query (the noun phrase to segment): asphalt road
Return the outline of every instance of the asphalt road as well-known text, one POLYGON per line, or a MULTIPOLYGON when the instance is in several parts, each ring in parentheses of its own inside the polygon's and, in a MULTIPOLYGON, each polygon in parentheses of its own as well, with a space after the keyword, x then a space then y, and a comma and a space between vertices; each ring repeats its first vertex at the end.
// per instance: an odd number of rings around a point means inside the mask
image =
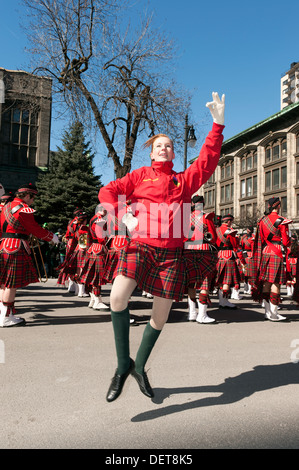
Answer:
MULTIPOLYGON (((16 306, 20 315, 26 319, 26 327, 0 328, 0 375, 1 379, 0 434, 0 448, 5 449, 102 449, 110 450, 133 449, 181 449, 186 454, 194 449, 299 449, 299 443, 299 358, 299 307, 285 299, 281 313, 287 316, 288 321, 275 323, 264 320, 263 309, 247 296, 236 302, 238 310, 218 309, 217 297, 213 295, 209 315, 217 319, 217 324, 203 325, 187 321, 187 301, 174 303, 168 322, 159 338, 147 364, 148 375, 156 397, 150 399, 141 394, 135 381, 130 375, 120 397, 112 403, 105 402, 106 393, 116 366, 114 344, 110 314, 88 309, 88 299, 75 297, 56 285, 56 279, 51 279, 45 284, 37 284, 18 291, 16 306)), ((130 301, 131 314, 137 321, 130 329, 131 357, 135 357, 146 323, 150 317, 151 300, 144 298, 136 291, 130 301)), ((103 289, 103 299, 109 303, 109 286, 103 289)))

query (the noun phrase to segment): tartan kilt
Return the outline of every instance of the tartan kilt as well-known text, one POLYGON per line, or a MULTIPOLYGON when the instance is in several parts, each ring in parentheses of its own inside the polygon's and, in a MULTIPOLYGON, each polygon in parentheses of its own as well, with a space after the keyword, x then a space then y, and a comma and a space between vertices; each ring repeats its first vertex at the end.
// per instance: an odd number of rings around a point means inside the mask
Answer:
POLYGON ((79 278, 79 282, 83 284, 95 286, 99 286, 105 284, 103 278, 105 271, 106 252, 102 253, 97 254, 93 253, 89 253, 86 261, 79 278))
POLYGON ((118 261, 119 253, 122 250, 115 250, 114 248, 110 248, 108 252, 105 263, 104 268, 103 281, 108 283, 112 283, 114 278, 114 273, 116 269, 118 261))
POLYGON ((129 244, 123 248, 118 253, 118 262, 115 270, 113 276, 122 275, 135 280, 139 288, 155 296, 162 297, 167 299, 180 300, 183 298, 186 284, 185 267, 185 262, 182 256, 182 248, 172 249, 155 247, 137 241, 131 240, 129 244))
POLYGON ((87 254, 87 250, 85 249, 79 249, 79 248, 75 250, 73 255, 71 259, 70 260, 70 266, 72 267, 76 267, 76 269, 83 269, 84 266, 86 262, 88 256, 87 254))
POLYGON ((271 283, 286 284, 286 271, 283 264, 283 260, 278 256, 274 254, 263 253, 261 262, 260 266, 260 270, 259 281, 267 281, 271 283))
POLYGON ((234 287, 235 285, 240 284, 241 280, 240 272, 235 259, 231 259, 219 258, 216 266, 217 272, 215 283, 217 286, 225 284, 229 285, 230 287, 234 287))
POLYGON ((24 287, 32 283, 39 282, 37 271, 31 257, 22 246, 17 253, 9 254, 4 251, 0 253, 0 285, 3 285, 8 288, 17 288, 24 287))
POLYGON ((197 289, 204 289, 208 291, 212 288, 211 287, 212 281, 216 274, 217 255, 217 251, 207 250, 187 250, 189 249, 183 251, 183 256, 185 264, 186 284, 186 288, 194 286, 197 289))
POLYGON ((296 277, 296 270, 297 258, 289 258, 290 272, 290 273, 292 277, 296 277))

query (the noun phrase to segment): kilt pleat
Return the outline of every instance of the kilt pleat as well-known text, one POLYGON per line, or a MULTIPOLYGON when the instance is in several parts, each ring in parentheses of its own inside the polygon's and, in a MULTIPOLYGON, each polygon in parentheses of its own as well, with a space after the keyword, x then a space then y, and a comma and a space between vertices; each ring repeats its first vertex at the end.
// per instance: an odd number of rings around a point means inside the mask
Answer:
POLYGON ((216 286, 226 284, 233 287, 241 282, 241 278, 239 269, 237 265, 236 260, 230 259, 219 258, 216 266, 217 272, 216 278, 215 282, 216 286))
POLYGON ((106 252, 104 255, 100 254, 90 253, 87 258, 82 270, 81 274, 79 278, 79 282, 85 284, 95 286, 99 286, 105 284, 105 281, 103 281, 103 277, 105 272, 104 268, 105 266, 106 252))
POLYGON ((184 260, 186 268, 185 272, 186 278, 186 286, 193 286, 199 289, 211 290, 210 289, 212 281, 216 274, 217 251, 205 250, 184 250, 183 255, 184 260))
POLYGON ((286 272, 284 268, 283 261, 280 257, 273 254, 263 253, 260 268, 260 272, 259 281, 267 281, 271 283, 277 283, 282 285, 286 283, 286 272))
POLYGON ((176 300, 180 300, 183 298, 185 289, 185 271, 184 273, 185 263, 182 254, 182 248, 170 249, 155 247, 132 240, 129 244, 118 252, 118 262, 112 277, 123 275, 132 279, 135 279, 139 288, 155 296, 176 300))
POLYGON ((117 266, 119 254, 120 250, 116 250, 112 248, 110 248, 108 254, 107 254, 105 263, 104 268, 103 280, 108 283, 112 283, 113 280, 115 276, 114 274, 117 266))
POLYGON ((40 282, 39 280, 35 266, 31 257, 24 248, 20 248, 20 250, 13 254, 9 254, 4 251, 0 252, 0 284, 8 288, 17 288, 24 287, 32 283, 40 282))

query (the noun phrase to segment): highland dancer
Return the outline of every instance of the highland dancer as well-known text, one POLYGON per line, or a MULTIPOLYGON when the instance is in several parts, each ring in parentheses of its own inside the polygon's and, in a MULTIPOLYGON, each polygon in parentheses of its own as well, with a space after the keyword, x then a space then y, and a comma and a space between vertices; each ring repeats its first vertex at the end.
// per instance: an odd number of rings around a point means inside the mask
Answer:
POLYGON ((150 157, 153 164, 149 167, 143 167, 128 174, 122 178, 110 183, 99 191, 99 199, 108 212, 114 211, 118 220, 123 220, 130 229, 132 237, 128 245, 120 250, 110 297, 111 314, 117 355, 117 367, 106 397, 109 403, 118 397, 129 374, 134 376, 142 393, 149 397, 154 395, 144 368, 150 354, 168 317, 173 299, 182 299, 187 286, 195 281, 188 274, 188 266, 183 254, 183 243, 184 239, 182 210, 184 204, 190 204, 192 195, 211 177, 218 163, 223 139, 222 133, 224 126, 224 94, 221 101, 217 93, 213 93, 213 101, 207 104, 214 121, 212 130, 208 135, 197 160, 184 172, 176 174, 173 170, 174 149, 173 143, 168 136, 161 134, 155 135, 148 140, 144 147, 151 147, 150 157), (128 307, 129 298, 137 285, 154 296, 151 318, 145 329, 135 362, 130 358, 129 335, 130 315, 128 307), (130 208, 130 214, 122 214, 130 208), (132 205, 127 205, 128 199, 132 205))

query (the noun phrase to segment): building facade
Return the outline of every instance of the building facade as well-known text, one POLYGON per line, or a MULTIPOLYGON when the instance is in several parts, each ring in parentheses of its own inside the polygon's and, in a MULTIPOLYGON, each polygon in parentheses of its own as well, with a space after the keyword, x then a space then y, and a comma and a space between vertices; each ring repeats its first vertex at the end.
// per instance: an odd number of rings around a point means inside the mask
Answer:
POLYGON ((290 69, 281 77, 281 105, 280 110, 294 103, 299 102, 299 62, 294 62, 290 65, 290 69))
POLYGON ((299 102, 290 105, 274 115, 231 138, 223 142, 220 160, 215 172, 210 179, 199 191, 205 198, 205 209, 222 216, 229 213, 234 215, 236 225, 242 228, 249 225, 254 225, 263 214, 268 200, 275 195, 281 198, 281 214, 293 220, 291 230, 299 230, 299 102))
POLYGON ((52 82, 50 78, 39 77, 23 71, 11 71, 0 67, 1 100, 0 105, 0 180, 6 191, 14 191, 24 183, 35 182, 39 173, 48 166, 49 155, 52 97, 52 82))

